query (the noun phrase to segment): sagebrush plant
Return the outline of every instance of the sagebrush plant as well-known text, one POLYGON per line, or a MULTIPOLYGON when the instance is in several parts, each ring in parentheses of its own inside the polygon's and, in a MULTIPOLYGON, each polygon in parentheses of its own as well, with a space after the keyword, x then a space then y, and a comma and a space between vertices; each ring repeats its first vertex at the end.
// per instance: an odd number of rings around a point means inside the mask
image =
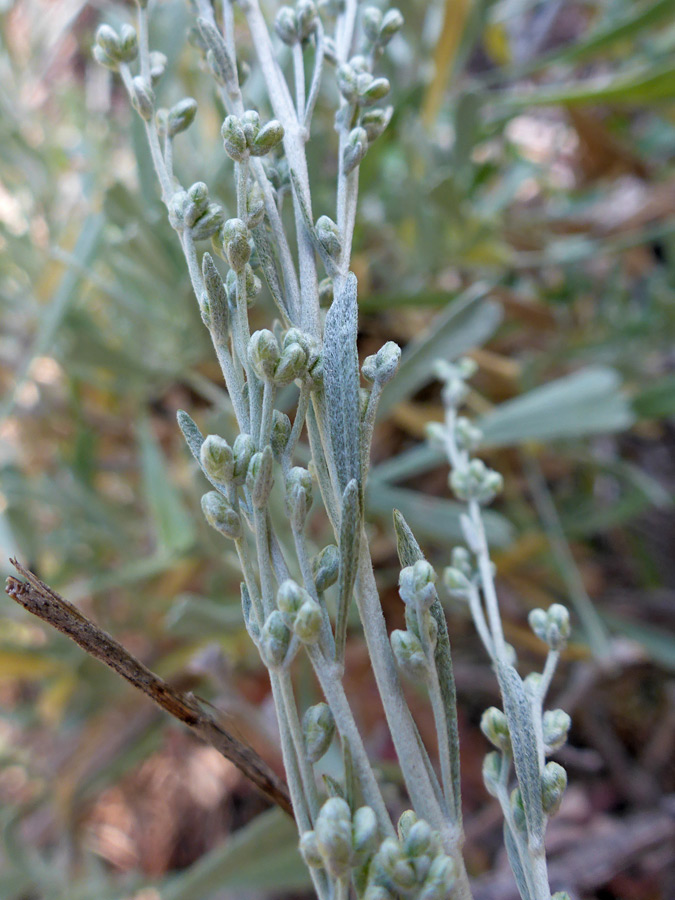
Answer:
MULTIPOLYGON (((155 89, 167 60, 149 48, 147 3, 139 2, 137 28, 100 26, 93 51, 99 63, 118 72, 144 125, 163 200, 180 241, 204 324, 210 332, 239 428, 237 435, 203 437, 188 413, 179 412, 179 423, 191 452, 213 488, 201 500, 208 523, 235 544, 243 577, 241 589, 244 622, 269 673, 279 726, 285 768, 304 857, 320 900, 356 896, 368 900, 470 898, 471 889, 464 864, 456 703, 448 630, 433 571, 400 513, 393 512, 401 569, 398 591, 405 606, 406 630, 387 633, 364 525, 363 502, 374 423, 383 386, 396 375, 401 349, 390 341, 360 366, 357 350, 357 281, 350 268, 360 162, 391 119, 389 80, 376 74, 378 59, 404 23, 400 13, 346 0, 302 1, 278 9, 270 31, 257 0, 243 0, 235 5, 246 21, 271 112, 247 108, 242 93, 235 41, 235 8, 228 0, 216 11, 208 0, 194 0, 195 35, 227 113, 222 128, 223 148, 234 164, 237 216, 228 218, 202 181, 183 187, 173 170, 173 141, 195 120, 197 102, 187 97, 169 109, 156 108, 155 89), (412 807, 394 825, 343 687, 348 614, 353 600, 357 607, 379 692, 412 807), (335 211, 314 218, 305 146, 324 81, 336 86, 337 184, 335 211), (402 691, 399 672, 426 688, 435 721, 440 772, 436 773, 402 691), (307 653, 325 700, 301 712, 289 671, 298 652, 307 653), (305 532, 316 488, 336 541, 314 552, 305 532), (260 291, 264 277, 280 318, 269 328, 250 333, 248 310, 260 291), (338 735, 344 767, 344 780, 318 779, 315 766, 338 735), (279 389, 294 384, 298 389, 293 419, 275 407, 279 389), (275 484, 283 486, 285 521, 277 521, 270 503, 275 484), (295 465, 306 428, 310 461, 307 467, 295 465), (285 196, 292 198, 292 216, 282 214, 285 196), (197 245, 209 239, 213 252, 198 252, 197 245), (229 267, 224 278, 213 256, 229 267), (280 60, 293 72, 289 85, 280 60)), ((505 642, 481 510, 501 488, 501 477, 471 455, 481 442, 480 431, 458 413, 472 369, 469 361, 439 363, 447 421, 431 435, 448 451, 451 489, 468 506, 462 522, 467 547, 457 547, 442 579, 450 594, 467 602, 500 684, 504 710, 487 709, 481 727, 496 749, 484 759, 485 785, 502 806, 506 847, 522 900, 550 900, 543 840, 547 819, 558 808, 566 783, 565 769, 545 757, 564 742, 571 721, 561 710, 543 712, 546 692, 569 631, 568 611, 559 605, 531 614, 532 629, 550 648, 544 671, 521 680, 512 648, 505 642)))

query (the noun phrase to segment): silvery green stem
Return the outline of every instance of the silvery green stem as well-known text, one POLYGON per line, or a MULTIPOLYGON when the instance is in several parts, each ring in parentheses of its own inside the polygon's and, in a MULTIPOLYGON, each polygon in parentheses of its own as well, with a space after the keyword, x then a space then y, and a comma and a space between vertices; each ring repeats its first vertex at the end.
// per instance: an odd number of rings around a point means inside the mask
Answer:
POLYGON ((296 107, 298 119, 303 122, 306 102, 305 87, 305 78, 303 52, 302 43, 299 41, 294 44, 292 50, 295 86, 296 92, 296 107))
POLYGON ((302 782, 312 822, 314 824, 319 811, 320 804, 314 774, 306 755, 301 724, 298 714, 292 683, 288 671, 282 671, 277 674, 285 715, 284 717, 287 723, 295 751, 302 782))
POLYGON ((318 18, 315 33, 315 51, 314 66, 309 93, 304 113, 303 122, 304 127, 308 132, 310 127, 314 109, 319 93, 324 62, 324 32, 320 19, 318 18))
POLYGON ((376 780, 341 682, 338 667, 324 657, 321 651, 316 645, 308 646, 308 652, 325 698, 332 711, 338 731, 349 746, 355 771, 366 803, 371 806, 376 815, 381 830, 384 836, 394 835, 395 831, 383 800, 379 786, 376 780))
POLYGON ((477 544, 475 548, 481 579, 482 592, 485 599, 486 610, 495 654, 497 658, 505 659, 505 645, 500 613, 485 530, 479 504, 474 500, 469 502, 469 516, 474 527, 477 540, 477 544))
POLYGON ((304 425, 310 398, 310 387, 309 382, 303 381, 300 389, 296 411, 288 442, 283 454, 282 463, 282 467, 286 472, 290 466, 292 457, 294 453, 304 425))

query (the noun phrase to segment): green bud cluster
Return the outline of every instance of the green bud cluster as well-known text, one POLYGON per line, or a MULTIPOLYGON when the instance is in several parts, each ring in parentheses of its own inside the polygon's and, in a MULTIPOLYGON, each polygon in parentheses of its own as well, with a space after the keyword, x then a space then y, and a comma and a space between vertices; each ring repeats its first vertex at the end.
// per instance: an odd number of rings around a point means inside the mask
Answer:
POLYGON ((331 260, 339 264, 342 251, 342 244, 337 224, 330 217, 323 215, 317 221, 314 229, 316 238, 320 246, 331 260))
POLYGON ((558 651, 563 650, 570 635, 570 619, 568 609, 560 604, 553 604, 545 611, 541 609, 533 609, 528 616, 528 621, 535 635, 548 645, 551 650, 558 651))
POLYGON ((337 83, 341 94, 350 104, 366 107, 372 106, 384 98, 390 92, 390 84, 387 78, 381 77, 374 77, 368 70, 368 62, 364 57, 356 56, 340 66, 337 71, 337 83))
POLYGON ((240 538, 242 534, 242 525, 240 515, 222 495, 214 490, 203 495, 201 503, 204 515, 208 523, 216 530, 225 536, 234 540, 240 538))
POLYGON ((329 706, 322 702, 308 708, 302 719, 303 740, 308 761, 315 764, 325 755, 334 737, 336 726, 334 718, 329 706))
POLYGON ((365 900, 397 900, 402 897, 410 900, 448 900, 456 881, 456 872, 454 862, 443 850, 440 835, 425 821, 417 818, 412 811, 407 811, 400 817, 398 830, 400 838, 387 838, 381 844, 369 868, 369 882, 364 896, 365 900))
POLYGON ((407 566, 401 570, 399 578, 399 593, 403 602, 407 605, 429 609, 437 597, 435 585, 437 578, 435 570, 425 559, 420 559, 411 566, 407 566))
POLYGON ((312 644, 318 641, 323 621, 323 615, 320 606, 310 595, 307 591, 290 578, 280 585, 277 595, 277 604, 287 624, 300 639, 303 643, 312 644))
POLYGON ((401 355, 401 349, 395 342, 389 341, 383 345, 376 354, 366 357, 362 366, 362 374, 367 381, 382 386, 393 378, 399 367, 401 355))
POLYGON ((260 651, 266 666, 271 669, 276 669, 282 666, 286 658, 291 638, 291 632, 285 621, 282 613, 278 609, 270 613, 265 622, 259 640, 260 651))
POLYGON ((216 435, 208 435, 201 446, 200 455, 201 465, 208 476, 216 482, 227 484, 232 481, 234 472, 234 457, 233 450, 225 439, 216 435))
POLYGON ((289 46, 306 41, 315 33, 318 23, 318 14, 316 4, 311 0, 298 0, 294 7, 288 6, 283 6, 278 10, 274 23, 274 29, 281 40, 289 46))
POLYGON ((250 339, 248 349, 249 360, 258 377, 265 381, 281 386, 287 385, 298 379, 303 379, 308 375, 313 378, 318 374, 317 365, 319 358, 314 341, 298 329, 292 328, 285 333, 280 347, 277 338, 271 330, 265 329, 255 332, 250 339))
POLYGON ((495 707, 490 707, 482 715, 480 726, 482 732, 493 745, 502 752, 511 753, 511 741, 508 724, 506 716, 502 711, 495 707))
POLYGON ((294 530, 299 531, 303 528, 308 511, 311 506, 313 497, 312 484, 312 476, 308 469, 297 466, 291 468, 286 475, 285 486, 285 500, 286 510, 294 530))
POLYGON ((413 682, 425 682, 428 676, 428 662, 420 639, 412 630, 394 630, 390 637, 391 644, 397 664, 403 674, 413 682))
POLYGON ((275 148, 282 140, 284 136, 284 128, 278 120, 271 120, 262 127, 259 115, 255 110, 248 110, 240 117, 230 115, 225 118, 221 130, 221 134, 227 154, 237 162, 242 162, 250 156, 259 157, 265 156, 275 148))
POLYGON ((461 500, 466 501, 476 500, 481 504, 488 504, 503 489, 503 478, 499 473, 489 468, 479 459, 472 459, 465 468, 453 469, 449 479, 449 483, 456 496, 461 500))
POLYGON ((120 30, 119 34, 110 26, 106 24, 101 24, 96 33, 93 54, 96 61, 105 67, 114 71, 119 69, 120 64, 127 64, 133 61, 138 55, 138 44, 136 30, 131 26, 125 23, 120 30))
POLYGON ((542 718, 543 739, 547 755, 560 749, 566 743, 569 730, 571 726, 571 718, 566 712, 560 709, 545 711, 542 718))
POLYGON ((314 831, 305 832, 300 839, 300 851, 307 865, 313 868, 324 869, 334 878, 344 877, 353 869, 364 867, 375 854, 379 841, 377 821, 373 810, 367 806, 357 809, 353 815, 346 801, 338 797, 332 797, 325 801, 319 813, 314 831))
POLYGON ((339 572, 340 554, 336 545, 330 544, 323 548, 312 560, 312 571, 317 592, 322 593, 337 581, 339 572))
POLYGON ((274 456, 270 445, 266 445, 263 451, 255 452, 251 457, 246 474, 245 484, 250 494, 253 507, 257 509, 263 509, 267 504, 274 483, 273 472, 274 456))
POLYGON ((544 811, 547 815, 554 815, 559 809, 567 784, 567 774, 565 769, 558 763, 550 761, 544 767, 541 778, 542 790, 542 804, 544 811))
POLYGON ((398 9, 392 8, 383 13, 377 7, 369 6, 364 9, 362 15, 362 23, 364 32, 369 42, 375 47, 382 48, 400 31, 404 23, 403 17, 398 9))
POLYGON ((223 211, 219 204, 209 202, 209 194, 207 186, 202 182, 197 182, 186 191, 182 190, 178 191, 172 196, 169 206, 169 218, 172 225, 176 230, 189 229, 193 239, 200 240, 209 238, 216 234, 223 227, 224 217, 223 211))

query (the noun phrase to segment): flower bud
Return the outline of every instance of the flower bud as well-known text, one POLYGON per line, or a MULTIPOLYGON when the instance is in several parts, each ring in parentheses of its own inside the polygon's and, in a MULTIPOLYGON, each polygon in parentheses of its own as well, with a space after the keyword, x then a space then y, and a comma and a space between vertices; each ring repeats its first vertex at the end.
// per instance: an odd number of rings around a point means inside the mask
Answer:
POLYGON ((315 582, 317 592, 321 593, 337 581, 339 570, 340 554, 337 546, 330 544, 321 550, 312 560, 312 570, 315 582))
POLYGON ((312 498, 312 477, 309 471, 305 468, 296 466, 291 468, 286 476, 285 489, 286 503, 288 512, 294 501, 294 493, 299 488, 303 490, 307 499, 307 507, 311 506, 312 498))
POLYGON ((229 326, 229 312, 227 294, 225 286, 212 258, 209 253, 204 253, 202 260, 202 274, 210 315, 210 327, 214 327, 219 335, 223 336, 227 333, 229 326))
POLYGON ((437 596, 435 586, 437 576, 432 566, 424 558, 415 562, 413 566, 409 566, 402 569, 399 578, 399 593, 403 601, 408 605, 420 606, 427 610, 435 600, 437 596))
POLYGON ((197 101, 189 97, 180 101, 169 110, 167 124, 167 134, 172 137, 190 127, 195 118, 197 110, 197 101))
POLYGON ((510 793, 510 806, 515 827, 520 832, 524 834, 527 832, 527 823, 524 809, 524 805, 522 795, 520 789, 516 788, 510 793))
POLYGON ((254 453, 249 464, 246 477, 246 485, 251 494, 251 500, 255 509, 262 509, 267 503, 274 483, 273 472, 273 454, 271 448, 268 444, 262 452, 254 453))
POLYGON ((432 862, 422 890, 419 894, 419 900, 445 900, 450 894, 456 879, 455 865, 452 859, 444 854, 439 854, 432 862))
POLYGON ((503 752, 510 751, 511 744, 509 730, 507 720, 505 715, 502 711, 495 707, 489 707, 482 715, 480 726, 482 732, 495 747, 503 752))
POLYGON ((349 63, 344 63, 337 69, 337 84, 340 91, 344 98, 351 103, 356 102, 358 97, 357 74, 349 63))
POLYGON ((540 609, 533 609, 528 616, 528 621, 535 635, 548 644, 551 650, 561 651, 566 644, 570 634, 570 622, 568 609, 560 604, 552 604, 547 611, 540 609))
POLYGON ((272 120, 260 129, 251 146, 250 151, 253 156, 260 157, 265 155, 277 146, 282 140, 284 136, 284 129, 281 123, 276 120, 272 120))
POLYGON ((217 203, 211 203, 192 228, 191 233, 194 240, 204 240, 209 238, 218 233, 222 227, 224 219, 224 214, 222 209, 217 203))
POLYGON ((166 56, 162 53, 158 51, 152 51, 149 55, 149 70, 151 85, 154 87, 164 73, 168 61, 166 56))
POLYGON ((109 55, 101 45, 95 44, 92 49, 92 53, 93 57, 98 64, 112 71, 118 71, 119 65, 117 58, 109 55))
POLYGON ((321 216, 317 221, 315 227, 315 234, 319 243, 328 256, 335 261, 339 260, 342 250, 342 246, 338 228, 335 222, 327 216, 321 216))
POLYGON ((362 366, 362 372, 366 380, 376 383, 380 385, 384 385, 394 377, 400 363, 401 351, 400 347, 393 341, 387 341, 380 349, 377 353, 371 356, 367 357, 362 366))
POLYGON ((567 774, 565 769, 556 762, 550 761, 545 766, 541 776, 542 788, 542 803, 544 811, 547 815, 553 815, 558 811, 567 785, 567 774))
POLYGON ((248 237, 248 230, 242 220, 237 218, 234 218, 227 221, 223 228, 223 239, 224 249, 229 263, 232 269, 238 273, 243 272, 251 256, 251 249, 248 237))
POLYGON ((217 491, 211 491, 203 495, 201 503, 203 512, 208 523, 216 530, 225 536, 234 539, 241 537, 242 529, 240 516, 226 500, 217 491))
POLYGON ((482 504, 490 502, 503 487, 503 480, 500 474, 486 467, 482 460, 474 459, 465 468, 453 470, 450 477, 450 485, 458 499, 466 501, 475 500, 482 504))
POLYGON ((200 452, 200 458, 202 466, 209 477, 218 482, 227 483, 232 479, 234 468, 234 458, 232 449, 224 438, 216 435, 208 435, 202 444, 200 452))
POLYGON ((297 342, 286 347, 282 352, 280 360, 275 371, 274 380, 276 384, 281 386, 289 384, 302 376, 306 373, 307 359, 306 353, 297 342))
POLYGON ((403 812, 399 818, 397 825, 397 832, 400 840, 404 841, 413 825, 419 820, 414 810, 410 809, 403 812))
POLYGON ((372 808, 368 806, 358 808, 353 816, 352 831, 352 844, 356 863, 362 864, 371 858, 377 850, 379 834, 376 816, 372 808))
POLYGON ((352 829, 351 812, 346 801, 338 797, 331 797, 324 803, 317 819, 315 830, 317 844, 327 870, 332 877, 338 878, 346 874, 350 870, 352 854, 352 829))
POLYGON ((233 477, 235 484, 241 485, 245 482, 250 461, 255 451, 255 445, 253 440, 249 434, 241 433, 235 440, 233 447, 234 462, 233 477))
POLYGON ((119 47, 118 53, 120 61, 127 63, 131 62, 138 56, 138 44, 136 30, 129 24, 125 23, 121 28, 120 32, 119 47))
POLYGON ((209 201, 208 186, 203 182, 197 182, 190 187, 187 192, 187 202, 184 209, 183 216, 184 222, 186 226, 191 228, 206 211, 208 207, 209 201))
POLYGON ((274 610, 268 617, 264 624, 260 638, 260 646, 265 664, 270 668, 276 668, 282 665, 290 644, 291 633, 284 620, 282 613, 278 610, 274 610))
POLYGON ((292 428, 289 417, 285 414, 275 409, 273 413, 271 433, 270 441, 275 458, 278 462, 283 455, 289 440, 292 428))
POLYGON ((295 633, 303 643, 309 644, 313 644, 317 642, 319 638, 323 622, 323 617, 321 609, 318 603, 311 598, 300 607, 293 623, 293 629, 295 633))
POLYGON ((483 432, 478 428, 472 424, 468 418, 462 416, 457 418, 455 426, 455 435, 457 444, 460 449, 471 451, 475 450, 480 444, 483 438, 483 432))
POLYGON ((351 130, 344 151, 343 162, 345 174, 352 172, 361 162, 365 156, 368 148, 368 142, 367 133, 363 127, 358 127, 351 130))
POLYGON ((322 702, 308 708, 302 719, 303 738, 307 757, 310 763, 315 763, 325 755, 333 739, 336 727, 333 715, 328 705, 322 702))
POLYGON ((281 356, 279 345, 275 335, 268 328, 254 332, 249 341, 248 352, 249 360, 255 372, 262 381, 271 381, 281 356))
POLYGON ((135 76, 132 80, 132 87, 131 100, 132 104, 140 116, 146 121, 150 121, 154 112, 154 105, 155 99, 153 90, 146 80, 139 76, 135 76))
POLYGON ((363 30, 368 40, 375 45, 379 41, 380 29, 382 22, 382 13, 377 7, 369 6, 364 9, 362 13, 362 24, 363 30))
POLYGON ((245 133, 238 118, 233 115, 228 115, 224 121, 221 130, 221 135, 223 140, 226 153, 234 160, 241 163, 248 155, 248 151, 245 133))
POLYGON ((302 41, 307 40, 312 33, 316 30, 317 20, 317 9, 313 0, 297 0, 295 11, 297 19, 299 36, 302 41))
POLYGON ((403 673, 413 681, 424 681, 427 676, 427 661, 419 638, 410 631, 395 630, 391 634, 391 644, 398 665, 403 673))
POLYGON ((400 31, 404 24, 404 18, 398 9, 392 8, 387 11, 383 16, 380 29, 379 40, 380 45, 384 46, 400 31))
POLYGON ((565 711, 558 709, 554 710, 546 711, 543 715, 542 723, 543 727, 543 740, 546 747, 546 752, 551 753, 559 749, 565 744, 569 730, 571 726, 571 718, 565 711))
POLYGON ((443 582, 450 595, 458 599, 467 599, 471 595, 472 589, 471 583, 461 570, 452 567, 446 567, 443 573, 443 582))
POLYGON ((299 38, 298 24, 295 12, 290 6, 281 6, 277 12, 274 23, 274 29, 281 40, 288 45, 291 46, 298 42, 299 38))
POLYGON ((488 793, 493 796, 497 796, 499 788, 499 783, 501 774, 502 758, 500 753, 493 751, 485 755, 482 769, 483 781, 488 793))
POLYGON ((393 106, 389 106, 384 108, 369 109, 362 114, 360 122, 361 127, 365 129, 369 143, 371 143, 379 137, 384 132, 390 121, 393 114, 393 106))
POLYGON ((302 834, 299 846, 300 852, 306 865, 311 868, 323 868, 324 863, 320 852, 316 836, 314 831, 307 831, 302 834))
POLYGON ((307 591, 291 579, 288 579, 281 584, 277 593, 277 603, 278 607, 284 615, 286 621, 292 623, 299 610, 304 603, 312 600, 307 591))
POLYGON ((390 92, 390 84, 387 78, 381 77, 370 80, 372 81, 359 92, 358 102, 362 105, 369 106, 373 105, 385 97, 390 92))
POLYGON ((257 182, 252 182, 248 188, 246 202, 246 224, 248 228, 253 228, 260 224, 263 220, 265 212, 265 206, 263 194, 261 189, 257 182))
POLYGON ((96 31, 95 40, 97 45, 113 60, 119 63, 120 59, 121 42, 120 38, 115 30, 109 24, 101 24, 96 31))
POLYGON ((419 820, 412 825, 407 834, 403 844, 405 852, 411 857, 416 857, 426 853, 430 850, 433 836, 433 831, 430 825, 424 820, 419 820))

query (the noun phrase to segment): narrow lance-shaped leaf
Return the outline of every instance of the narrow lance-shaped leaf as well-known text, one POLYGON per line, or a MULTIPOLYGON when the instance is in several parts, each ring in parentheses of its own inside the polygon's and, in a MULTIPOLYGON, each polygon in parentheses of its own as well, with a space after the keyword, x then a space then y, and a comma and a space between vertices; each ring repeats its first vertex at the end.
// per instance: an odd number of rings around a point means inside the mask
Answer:
POLYGON ((506 821, 503 828, 504 842, 510 866, 512 870, 521 899, 522 900, 534 900, 528 884, 520 855, 517 838, 514 835, 506 821))
POLYGON ((187 412, 179 410, 177 414, 177 420, 186 442, 191 453, 198 464, 202 472, 209 482, 225 496, 227 496, 227 487, 211 478, 203 467, 200 455, 201 447, 204 442, 204 438, 198 426, 187 412))
POLYGON ((514 667, 501 661, 497 662, 497 673, 510 735, 515 769, 522 797, 528 832, 530 847, 537 852, 542 845, 545 828, 545 817, 542 805, 541 784, 541 774, 536 739, 536 731, 532 715, 532 708, 521 679, 514 667))
POLYGON ((340 491, 344 491, 349 482, 353 479, 361 486, 360 453, 360 437, 359 372, 357 346, 357 280, 353 273, 349 273, 343 288, 336 296, 326 316, 324 336, 324 380, 332 448, 340 491))
MULTIPOLYGON (((457 714, 457 698, 452 661, 451 648, 445 615, 440 602, 437 597, 429 610, 437 625, 437 641, 434 657, 445 713, 450 753, 450 759, 453 787, 454 821, 461 826, 462 817, 461 806, 460 754, 457 714)), ((399 510, 395 509, 393 513, 399 560, 402 567, 412 566, 416 562, 424 557, 412 531, 399 510)))
POLYGON ((336 631, 336 660, 343 662, 346 642, 348 613, 358 568, 361 514, 357 481, 352 479, 343 492, 339 544, 338 593, 336 631))

